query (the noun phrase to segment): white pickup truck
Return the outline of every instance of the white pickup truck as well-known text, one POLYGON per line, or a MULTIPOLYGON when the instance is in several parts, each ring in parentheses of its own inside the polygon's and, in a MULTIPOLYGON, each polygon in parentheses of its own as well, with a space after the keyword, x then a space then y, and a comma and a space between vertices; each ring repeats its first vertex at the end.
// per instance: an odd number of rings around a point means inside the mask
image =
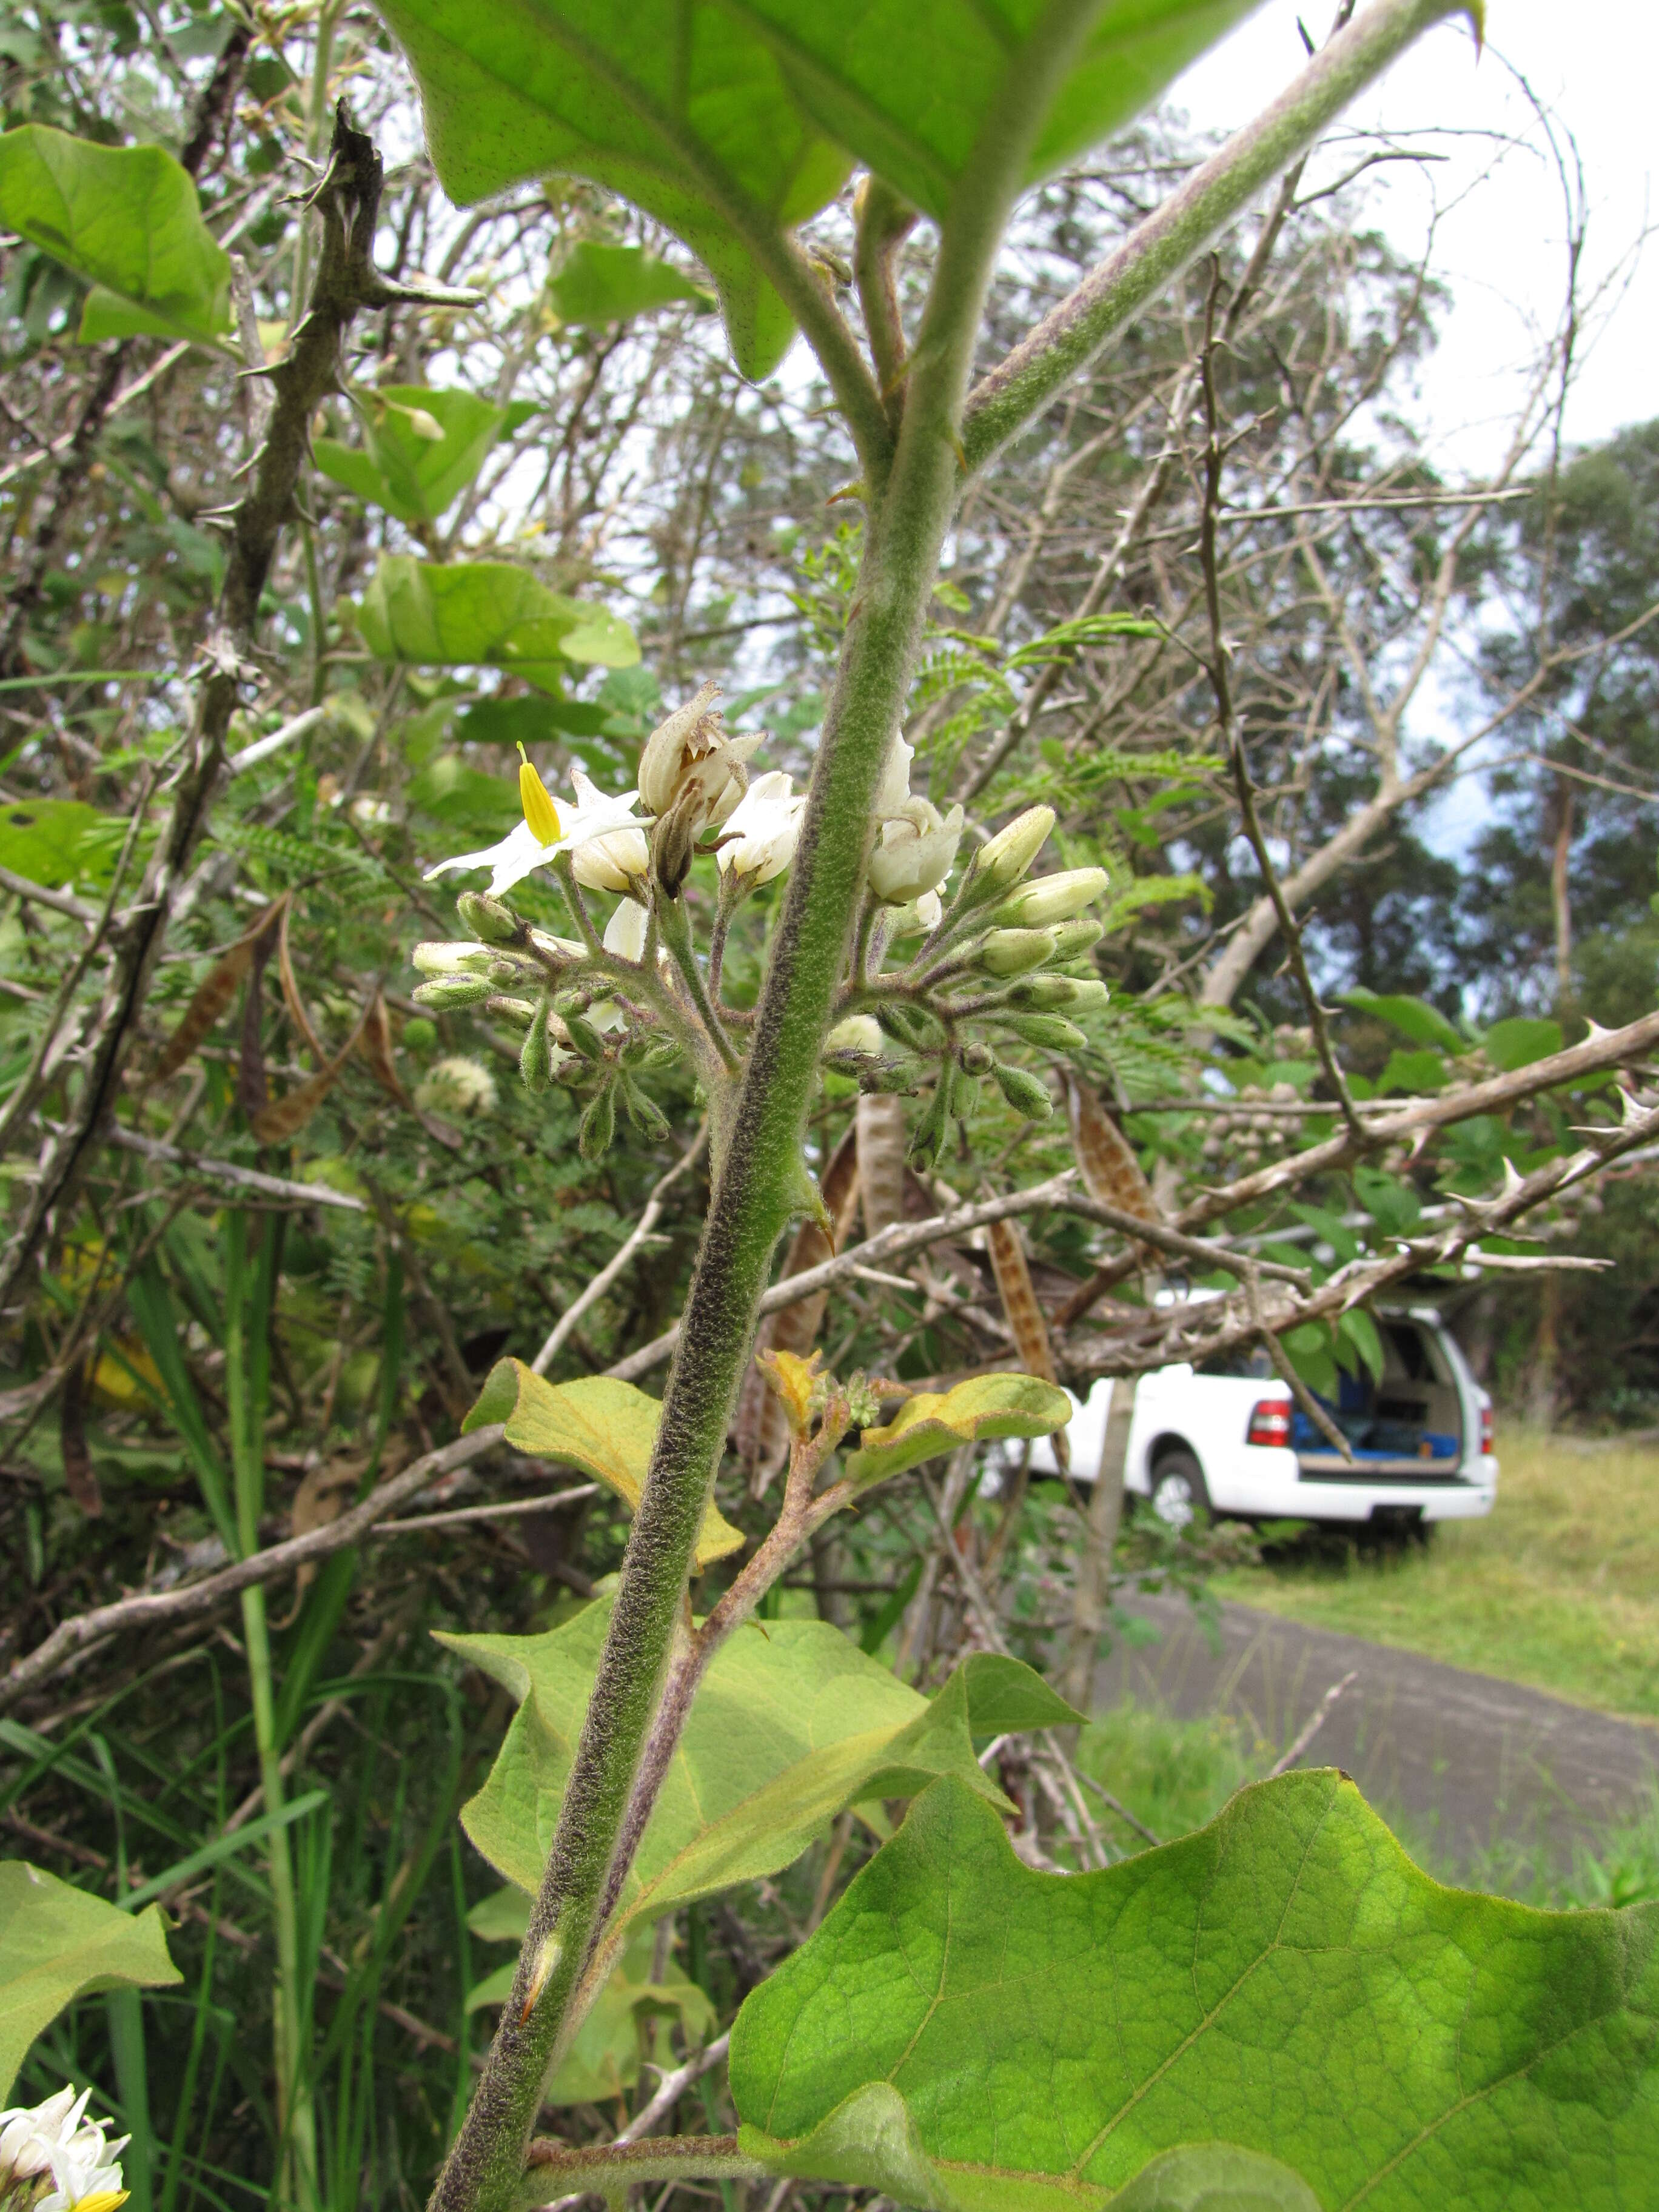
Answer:
MULTIPOLYGON (((1436 1310, 1415 1308, 1376 1313, 1385 1364, 1381 1380, 1341 1375, 1340 1396, 1328 1410, 1355 1455, 1350 1465, 1300 1409, 1263 1350, 1252 1346, 1198 1369, 1182 1363, 1151 1371, 1139 1378, 1124 1481, 1173 1525, 1183 1525, 1198 1509, 1219 1516, 1352 1524, 1376 1520, 1397 1523, 1486 1516, 1492 1508, 1499 1469, 1492 1451, 1492 1406, 1436 1310)), ((1113 1386, 1109 1379, 1097 1382, 1067 1427, 1073 1480, 1092 1482, 1098 1469, 1113 1386)), ((1056 1472, 1047 1441, 1033 1447, 1033 1472, 1056 1472)))

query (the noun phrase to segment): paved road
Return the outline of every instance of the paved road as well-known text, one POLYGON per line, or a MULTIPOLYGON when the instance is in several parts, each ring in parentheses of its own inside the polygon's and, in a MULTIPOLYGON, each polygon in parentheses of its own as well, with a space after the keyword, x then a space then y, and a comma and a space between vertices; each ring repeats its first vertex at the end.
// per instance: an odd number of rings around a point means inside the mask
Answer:
POLYGON ((1352 1670, 1356 1676, 1298 1763, 1345 1767, 1382 1812, 1401 1820, 1406 1840, 1446 1867, 1475 1868, 1489 1851, 1563 1864, 1578 1840, 1645 1810, 1659 1786, 1659 1728, 1610 1717, 1498 1680, 1229 1602, 1220 1607, 1220 1650, 1213 1650, 1183 1597, 1137 1597, 1131 1607, 1159 1631, 1158 1643, 1117 1649, 1103 1668, 1097 1696, 1107 1706, 1127 1695, 1188 1717, 1219 1711, 1249 1721, 1267 1745, 1285 1747, 1331 1685, 1352 1670))

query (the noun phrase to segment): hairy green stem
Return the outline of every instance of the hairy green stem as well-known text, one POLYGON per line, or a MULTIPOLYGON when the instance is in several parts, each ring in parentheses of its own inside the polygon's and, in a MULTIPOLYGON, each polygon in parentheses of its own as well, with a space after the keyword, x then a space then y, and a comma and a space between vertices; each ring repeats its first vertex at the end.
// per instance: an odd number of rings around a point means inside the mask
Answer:
POLYGON ((1243 212, 1253 199, 1310 146, 1318 135, 1425 30, 1450 15, 1468 12, 1468 0, 1373 0, 1375 3, 1327 42, 1287 91, 1189 177, 975 386, 969 398, 962 434, 968 467, 975 472, 1023 428, 1243 212))

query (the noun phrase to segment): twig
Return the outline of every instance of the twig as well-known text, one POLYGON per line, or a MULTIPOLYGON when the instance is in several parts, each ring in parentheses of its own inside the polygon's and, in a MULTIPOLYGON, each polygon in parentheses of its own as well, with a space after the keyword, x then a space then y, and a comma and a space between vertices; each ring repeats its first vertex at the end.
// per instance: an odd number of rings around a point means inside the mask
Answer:
POLYGON ((175 1146, 118 1125, 108 1131, 108 1141, 118 1149, 132 1152, 158 1164, 176 1166, 192 1176, 235 1189, 244 1189, 289 1203, 320 1206, 361 1213, 371 1211, 364 1200, 323 1184, 305 1183, 270 1176, 262 1171, 186 1152, 175 1146))
MULTIPOLYGON (((617 2145, 640 2141, 671 2110, 686 2088, 726 2057, 731 2033, 728 2029, 699 2051, 678 2068, 665 2075, 650 2100, 612 2141, 617 2145)), ((582 2192, 550 2199, 541 2212, 565 2212, 584 2201, 582 2192)))
POLYGON ((1277 1778, 1293 1767, 1316 1737, 1342 1694, 1357 1680, 1357 1670, 1351 1671, 1329 1687, 1319 1704, 1286 1750, 1268 1771, 1266 1779, 1277 1778))
POLYGON ((598 1494, 602 1486, 592 1482, 539 1496, 455 1510, 414 1518, 380 1522, 373 1533, 376 1538, 537 1514, 598 1494))
POLYGON ((1161 1839, 1152 1832, 1117 1798, 1102 1784, 1081 1768, 1074 1766, 1073 1771, 1079 1782, 1098 1796, 1114 1814, 1137 1832, 1152 1847, 1161 1847, 1161 1839))
POLYGON ((23 900, 46 906, 69 915, 90 927, 99 919, 98 909, 69 891, 41 886, 3 866, 0 866, 0 888, 23 900))

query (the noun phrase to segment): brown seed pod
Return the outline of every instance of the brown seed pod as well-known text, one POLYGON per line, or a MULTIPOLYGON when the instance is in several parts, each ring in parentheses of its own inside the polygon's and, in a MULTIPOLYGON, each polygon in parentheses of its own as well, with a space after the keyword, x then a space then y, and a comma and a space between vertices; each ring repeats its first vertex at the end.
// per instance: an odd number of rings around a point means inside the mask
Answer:
MULTIPOLYGON (((789 1431, 785 1411, 759 1365, 751 1361, 741 1393, 732 1432, 735 1447, 748 1474, 751 1497, 761 1498, 782 1465, 788 1450, 789 1431)), ((766 1316, 757 1334, 756 1352, 788 1352, 804 1358, 816 1344, 827 1305, 827 1293, 820 1292, 766 1316)), ((848 1128, 819 1181, 821 1192, 839 1247, 851 1224, 860 1187, 856 1130, 848 1128)), ((833 1249, 817 1220, 806 1220, 797 1230, 784 1270, 785 1277, 799 1274, 835 1255, 833 1249)))
POLYGON ((325 1098, 358 1044, 368 1018, 367 1006, 340 1051, 303 1083, 253 1117, 250 1125, 255 1136, 263 1143, 282 1143, 298 1134, 325 1098))
POLYGON ((1096 1093, 1067 1069, 1066 1078, 1068 1116, 1074 1155, 1086 1189, 1097 1200, 1152 1224, 1161 1224, 1163 1216, 1139 1159, 1119 1126, 1103 1109, 1096 1093))
POLYGON ((196 991, 147 1079, 153 1085, 167 1080, 182 1068, 228 1010, 237 989, 253 964, 255 946, 280 916, 285 925, 289 899, 286 892, 262 915, 245 936, 226 949, 196 991))
POLYGON ((859 1183, 866 1238, 906 1218, 904 1201, 907 1143, 904 1110, 901 1098, 889 1094, 868 1094, 859 1097, 855 1118, 859 1183))
MULTIPOLYGON (((999 1295, 1023 1364, 1030 1374, 1053 1384, 1058 1382, 1047 1322, 1035 1292, 1018 1226, 1011 1218, 988 1224, 986 1235, 999 1295)), ((1063 1429, 1053 1433, 1052 1441, 1057 1462, 1064 1470, 1069 1467, 1069 1450, 1063 1429)))

